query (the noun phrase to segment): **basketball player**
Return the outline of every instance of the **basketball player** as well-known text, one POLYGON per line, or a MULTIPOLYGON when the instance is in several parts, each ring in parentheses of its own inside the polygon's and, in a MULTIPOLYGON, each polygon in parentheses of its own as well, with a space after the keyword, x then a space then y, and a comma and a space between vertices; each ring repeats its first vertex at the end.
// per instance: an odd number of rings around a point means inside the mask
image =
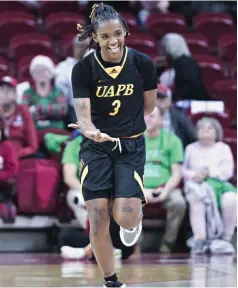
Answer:
POLYGON ((125 39, 129 33, 127 24, 121 16, 110 6, 101 3, 93 6, 91 16, 91 25, 84 27, 78 24, 80 32, 79 37, 80 42, 92 36, 90 47, 96 48, 95 52, 88 55, 74 66, 72 73, 72 84, 74 96, 74 105, 79 124, 70 124, 69 127, 80 128, 84 138, 80 150, 80 179, 83 194, 88 210, 90 225, 90 239, 95 257, 105 279, 104 287, 126 287, 126 285, 119 282, 115 270, 112 245, 109 232, 109 200, 113 198, 113 217, 120 226, 120 236, 124 245, 132 247, 138 239, 142 229, 142 205, 145 201, 143 194, 143 178, 145 159, 145 140, 142 134, 145 130, 144 114, 148 114, 152 112, 156 104, 157 88, 156 70, 151 59, 147 56, 133 49, 128 48, 125 44, 125 39))

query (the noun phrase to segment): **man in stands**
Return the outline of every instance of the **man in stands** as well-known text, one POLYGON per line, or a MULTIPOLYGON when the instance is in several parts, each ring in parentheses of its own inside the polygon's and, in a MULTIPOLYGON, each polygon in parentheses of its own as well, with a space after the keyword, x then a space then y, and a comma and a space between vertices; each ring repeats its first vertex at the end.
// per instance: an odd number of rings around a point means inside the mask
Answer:
POLYGON ((144 177, 144 191, 145 197, 148 203, 154 203, 161 202, 167 212, 165 227, 165 231, 160 250, 161 253, 170 253, 174 246, 186 209, 186 203, 181 191, 178 187, 180 183, 182 175, 181 174, 181 165, 184 159, 183 152, 182 142, 174 133, 161 128, 163 123, 162 112, 157 106, 152 113, 144 117, 147 125, 147 130, 145 131, 146 151, 147 158, 146 161, 144 177))
POLYGON ((157 103, 163 114, 162 126, 163 128, 175 133, 180 139, 182 141, 184 148, 188 145, 196 141, 196 132, 194 127, 192 123, 189 119, 183 112, 172 106, 172 94, 170 89, 165 86, 158 84, 157 101, 157 103))

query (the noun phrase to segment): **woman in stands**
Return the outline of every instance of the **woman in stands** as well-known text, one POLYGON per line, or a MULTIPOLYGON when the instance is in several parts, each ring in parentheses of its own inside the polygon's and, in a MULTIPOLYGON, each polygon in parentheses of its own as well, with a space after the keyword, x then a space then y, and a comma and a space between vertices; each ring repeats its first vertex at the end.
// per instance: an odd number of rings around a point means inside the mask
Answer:
POLYGON ((203 253, 208 238, 206 226, 207 221, 205 217, 205 207, 204 198, 202 195, 202 186, 198 186, 205 182, 207 183, 212 190, 215 196, 217 206, 221 211, 224 228, 221 238, 226 241, 230 241, 234 232, 236 224, 237 198, 237 188, 228 182, 234 174, 234 160, 229 146, 222 141, 223 137, 223 132, 221 126, 217 120, 205 117, 197 122, 198 141, 192 144, 188 145, 185 151, 184 172, 185 190, 190 207, 190 220, 195 242, 194 253, 203 253), (198 187, 199 193, 196 193, 198 187))
POLYGON ((201 72, 197 62, 192 58, 190 51, 185 40, 181 35, 174 33, 168 33, 163 37, 161 41, 162 47, 164 53, 167 57, 173 69, 168 70, 161 75, 160 80, 161 84, 171 87, 175 86, 174 87, 173 100, 184 100, 182 99, 191 100, 208 100, 209 96, 202 82, 201 77, 201 72))
POLYGON ((4 128, 7 139, 12 143, 15 150, 17 152, 18 158, 28 157, 36 152, 38 148, 37 140, 37 136, 34 124, 31 113, 28 110, 27 106, 17 104, 16 99, 16 88, 17 82, 13 77, 9 76, 4 76, 0 81, 0 103, 1 117, 4 121, 4 128))

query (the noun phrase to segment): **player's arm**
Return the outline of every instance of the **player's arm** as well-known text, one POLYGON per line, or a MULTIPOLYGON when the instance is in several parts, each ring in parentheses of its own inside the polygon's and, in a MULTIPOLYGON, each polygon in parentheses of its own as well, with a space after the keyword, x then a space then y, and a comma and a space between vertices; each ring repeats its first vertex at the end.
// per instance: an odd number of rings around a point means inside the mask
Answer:
POLYGON ((98 131, 95 126, 92 122, 91 117, 91 109, 90 98, 74 98, 74 105, 75 111, 82 134, 86 137, 94 139, 90 135, 95 132, 95 136, 98 132, 98 131))
POLYGON ((152 113, 156 105, 157 93, 157 75, 156 68, 151 58, 145 55, 144 55, 142 64, 144 79, 144 114, 146 115, 152 113))
POLYGON ((144 91, 144 114, 147 115, 153 112, 154 109, 156 105, 157 91, 157 89, 155 89, 148 91, 144 91))
POLYGON ((90 79, 92 79, 90 70, 86 66, 83 62, 79 62, 73 67, 72 74, 71 78, 73 91, 74 103, 75 112, 78 120, 77 124, 71 124, 68 126, 77 129, 81 128, 81 133, 86 137, 98 142, 110 141, 114 142, 115 140, 106 134, 99 131, 92 122, 91 115, 90 91, 90 89, 92 84, 90 79))

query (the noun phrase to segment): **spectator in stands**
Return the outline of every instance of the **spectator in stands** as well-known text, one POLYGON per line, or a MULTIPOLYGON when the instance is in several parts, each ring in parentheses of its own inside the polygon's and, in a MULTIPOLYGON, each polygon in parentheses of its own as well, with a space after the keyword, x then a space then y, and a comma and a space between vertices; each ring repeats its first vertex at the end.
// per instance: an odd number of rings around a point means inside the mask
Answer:
POLYGON ((165 232, 160 250, 160 252, 171 252, 175 243, 182 220, 183 220, 186 208, 186 204, 179 186, 182 174, 181 169, 181 165, 183 162, 183 148, 181 140, 176 135, 170 131, 167 131, 161 128, 163 123, 162 112, 157 106, 152 113, 144 117, 147 125, 147 130, 145 131, 146 151, 146 161, 144 177, 144 191, 146 200, 151 203, 161 202, 164 207, 167 211, 166 224, 165 232))
POLYGON ((88 44, 89 46, 89 42, 88 40, 82 41, 78 41, 78 37, 77 36, 72 40, 73 42, 73 57, 68 57, 63 61, 59 63, 56 67, 55 74, 56 72, 55 82, 56 86, 62 90, 67 99, 68 109, 68 113, 65 120, 66 124, 75 123, 76 121, 76 117, 73 105, 73 95, 71 81, 71 75, 72 69, 77 62, 78 61, 83 58, 86 52, 92 51, 93 50, 86 51, 88 44))
POLYGON ((211 195, 215 195, 214 200, 216 209, 217 206, 221 211, 224 228, 222 238, 227 241, 230 241, 236 225, 237 197, 237 188, 231 185, 228 181, 233 175, 234 163, 233 157, 230 149, 228 145, 222 142, 223 134, 222 128, 218 121, 212 118, 207 118, 205 117, 197 122, 198 141, 188 146, 185 151, 185 158, 183 171, 185 184, 185 189, 190 208, 190 221, 195 241, 194 252, 199 253, 204 252, 205 242, 209 237, 207 226, 208 220, 214 220, 208 218, 208 215, 205 216, 205 207, 208 205, 206 201, 207 197, 204 190, 209 188, 213 191, 211 195))
POLYGON ((63 118, 67 113, 67 103, 66 98, 63 94, 61 90, 55 86, 54 82, 55 72, 55 67, 53 62, 50 58, 46 56, 38 55, 31 60, 30 67, 30 73, 32 77, 34 84, 28 89, 24 92, 23 99, 23 104, 29 104, 29 110, 32 114, 37 129, 56 128, 61 129, 65 129, 63 118))
POLYGON ((10 140, 19 158, 27 157, 37 152, 38 147, 36 130, 34 124, 31 113, 28 111, 28 107, 24 105, 20 105, 16 103, 16 88, 17 82, 14 78, 9 76, 4 76, 0 81, 0 102, 1 116, 4 120, 4 124, 5 134, 8 140, 10 140))
POLYGON ((174 86, 175 90, 173 94, 173 101, 182 100, 208 100, 209 96, 202 82, 201 77, 201 72, 199 66, 196 61, 192 57, 190 51, 185 40, 181 35, 174 33, 168 33, 162 38, 161 43, 164 54, 166 55, 173 68, 161 75, 160 79, 160 83, 170 87, 174 86))
POLYGON ((69 142, 64 150, 62 159, 63 169, 63 176, 64 182, 69 189, 67 193, 67 203, 74 213, 81 227, 85 229, 87 220, 87 212, 81 189, 81 186, 79 178, 79 172, 80 164, 78 159, 79 147, 83 137, 79 136, 70 142, 69 142))
POLYGON ((167 87, 160 84, 158 84, 157 101, 157 103, 163 114, 163 118, 162 127, 169 130, 174 133, 179 137, 182 142, 184 147, 185 147, 189 144, 195 142, 197 138, 195 129, 192 123, 189 119, 183 112, 172 106, 172 94, 171 90, 167 87))
POLYGON ((17 154, 11 142, 6 140, 3 123, 4 122, 0 121, 0 217, 3 218, 3 221, 9 221, 10 219, 15 217, 16 210, 15 206, 11 203, 11 181, 17 176, 18 170, 18 163, 17 154))

